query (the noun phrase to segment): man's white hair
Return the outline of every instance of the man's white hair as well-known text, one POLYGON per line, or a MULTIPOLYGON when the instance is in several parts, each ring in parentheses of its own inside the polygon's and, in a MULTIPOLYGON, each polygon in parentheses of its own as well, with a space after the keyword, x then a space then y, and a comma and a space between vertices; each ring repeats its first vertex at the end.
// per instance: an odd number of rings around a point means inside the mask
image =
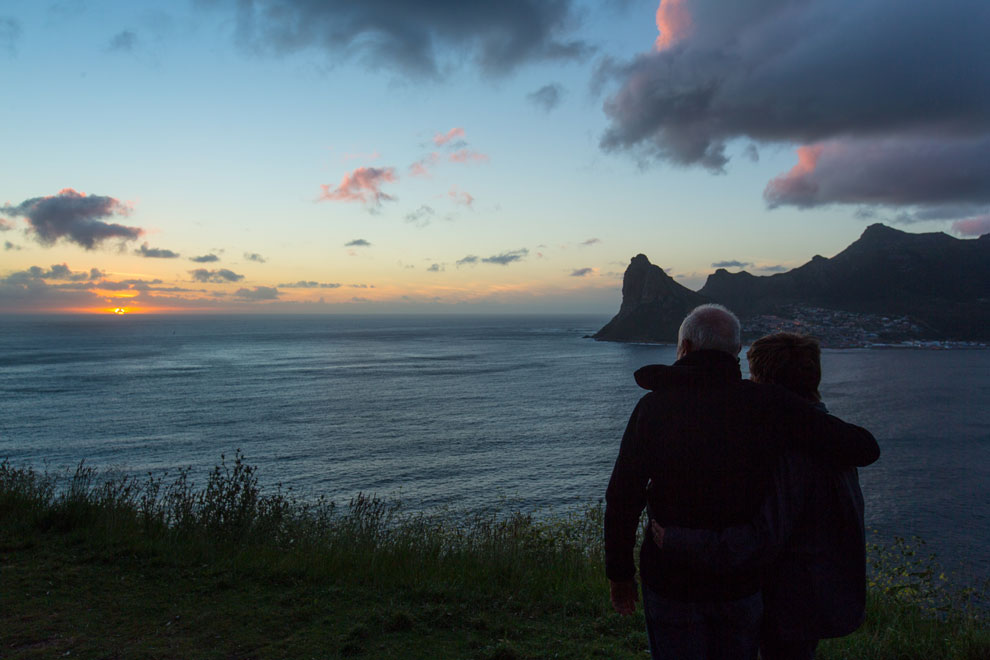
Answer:
POLYGON ((678 335, 678 347, 682 346, 685 339, 690 342, 692 351, 697 350, 716 350, 737 355, 741 349, 740 323, 737 317, 729 310, 722 305, 714 304, 704 304, 691 311, 681 324, 678 335))

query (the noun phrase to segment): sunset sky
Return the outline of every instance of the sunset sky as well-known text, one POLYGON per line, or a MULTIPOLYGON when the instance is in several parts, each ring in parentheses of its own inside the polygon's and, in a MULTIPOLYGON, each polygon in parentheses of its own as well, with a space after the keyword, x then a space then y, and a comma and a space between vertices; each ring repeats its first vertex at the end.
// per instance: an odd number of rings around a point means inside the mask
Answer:
POLYGON ((719 266, 766 276, 842 250, 873 222, 970 238, 990 230, 990 4, 982 0, 746 0, 580 1, 212 0, 165 2, 6 0, 0 5, 0 82, 4 91, 0 181, 0 311, 430 312, 615 312, 625 265, 640 251, 695 290, 719 266))

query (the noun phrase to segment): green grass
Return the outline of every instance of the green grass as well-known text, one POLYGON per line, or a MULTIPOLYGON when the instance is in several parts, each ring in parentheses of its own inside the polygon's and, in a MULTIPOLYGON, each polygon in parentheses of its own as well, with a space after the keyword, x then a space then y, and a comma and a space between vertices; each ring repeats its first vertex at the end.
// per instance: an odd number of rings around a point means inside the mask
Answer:
MULTIPOLYGON (((0 658, 488 658, 647 658, 642 616, 620 617, 610 610, 603 566, 600 505, 566 515, 533 516, 498 509, 467 515, 450 512, 405 515, 397 503, 359 496, 343 508, 325 500, 304 504, 280 489, 264 494, 254 471, 238 454, 232 463, 222 462, 199 488, 188 471, 139 479, 99 474, 83 465, 72 475, 52 475, 0 462, 0 658)), ((821 658, 990 658, 990 637, 985 622, 948 593, 926 562, 919 564, 907 543, 889 550, 873 548, 879 579, 871 590, 867 624, 855 635, 821 644, 821 658)))

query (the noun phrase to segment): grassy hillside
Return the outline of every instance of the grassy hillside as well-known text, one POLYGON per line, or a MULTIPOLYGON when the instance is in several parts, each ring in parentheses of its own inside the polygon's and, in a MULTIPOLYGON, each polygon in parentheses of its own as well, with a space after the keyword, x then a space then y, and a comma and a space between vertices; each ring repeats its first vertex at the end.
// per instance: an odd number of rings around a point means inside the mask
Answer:
MULTIPOLYGON (((406 515, 396 503, 361 497, 342 508, 326 501, 302 503, 280 489, 265 494, 258 486, 255 471, 238 455, 231 464, 222 462, 198 488, 188 471, 139 479, 101 475, 83 466, 73 475, 54 475, 0 463, 0 658, 492 658, 647 658, 642 616, 620 617, 610 610, 603 566, 600 505, 573 514, 539 517, 495 509, 466 515, 450 512, 406 515)), ((875 567, 867 624, 851 637, 822 643, 820 658, 990 658, 990 637, 985 620, 962 605, 973 593, 947 593, 931 558, 917 554, 915 546, 900 541, 889 548, 870 548, 875 567)))

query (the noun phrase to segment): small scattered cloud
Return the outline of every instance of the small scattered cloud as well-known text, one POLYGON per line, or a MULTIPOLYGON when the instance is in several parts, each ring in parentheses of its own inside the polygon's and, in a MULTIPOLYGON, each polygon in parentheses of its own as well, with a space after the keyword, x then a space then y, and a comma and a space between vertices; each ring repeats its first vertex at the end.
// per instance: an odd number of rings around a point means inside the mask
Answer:
POLYGON ((15 227, 14 223, 10 220, 2 217, 0 217, 0 232, 12 231, 15 227))
POLYGON ((193 280, 206 283, 219 283, 236 282, 244 279, 244 275, 239 274, 227 269, 210 270, 203 268, 195 269, 189 272, 193 280))
POLYGON ((17 44, 20 38, 22 31, 20 24, 16 19, 5 17, 0 17, 0 51, 4 52, 11 57, 15 56, 17 52, 17 44))
POLYGON ((955 221, 952 225, 952 230, 957 233, 964 236, 981 236, 990 232, 990 214, 977 217, 969 218, 955 221))
POLYGON ((326 201, 361 202, 373 209, 378 209, 383 201, 392 201, 396 198, 380 190, 383 184, 398 181, 393 168, 359 167, 349 174, 344 176, 339 185, 335 188, 329 184, 321 185, 322 193, 317 201, 326 201))
POLYGON ((597 238, 590 238, 580 243, 581 246, 590 246, 602 243, 601 239, 597 238))
POLYGON ((557 83, 546 85, 535 91, 527 95, 527 100, 534 105, 548 112, 557 107, 561 100, 565 90, 557 83))
POLYGON ((212 254, 206 254, 206 255, 190 257, 189 260, 196 263, 210 263, 219 261, 219 256, 212 254))
POLYGON ((5 215, 26 218, 36 241, 45 246, 51 246, 61 238, 90 250, 107 240, 116 238, 125 241, 135 240, 143 234, 143 229, 102 221, 115 216, 128 216, 131 212, 130 206, 112 197, 85 194, 66 187, 56 195, 28 199, 17 205, 3 205, 0 210, 5 215))
POLYGON ((180 254, 168 249, 154 248, 150 248, 148 243, 146 242, 133 252, 146 258, 160 258, 167 259, 178 258, 180 254))
POLYGON ((473 196, 465 191, 458 190, 457 186, 452 186, 448 192, 448 196, 452 199, 455 204, 470 207, 472 207, 474 200, 473 196))
POLYGON ((360 238, 352 240, 345 244, 345 247, 369 247, 372 245, 369 241, 360 238))
POLYGON ((427 268, 427 272, 441 272, 445 270, 444 266, 438 263, 434 263, 427 268))
POLYGON ((257 253, 247 253, 245 252, 243 256, 246 260, 258 263, 266 263, 266 259, 261 255, 257 253))
POLYGON ((252 289, 242 288, 237 290, 233 295, 234 298, 245 301, 262 301, 277 300, 279 297, 279 291, 273 287, 257 286, 252 289))
POLYGON ((136 33, 130 30, 123 30, 112 37, 109 42, 108 46, 108 50, 114 52, 132 52, 138 44, 138 38, 136 33))
POLYGON ((490 159, 487 155, 479 152, 466 149, 460 149, 448 155, 448 159, 452 162, 460 163, 479 162, 486 162, 490 159))
POLYGON ((431 207, 427 205, 422 205, 416 210, 406 214, 405 221, 421 228, 429 225, 435 214, 435 210, 431 207))
POLYGON ((463 143, 465 132, 462 127, 454 127, 446 133, 439 133, 434 136, 433 143, 438 147, 447 145, 450 143, 456 144, 463 143))
POLYGON ((785 272, 792 269, 788 266, 776 264, 778 265, 769 265, 757 267, 759 271, 774 273, 785 272))
POLYGON ((525 248, 522 249, 504 252, 500 254, 481 259, 483 263, 491 263, 501 265, 505 265, 522 260, 530 252, 525 248))
POLYGON ((339 288, 343 285, 339 283, 326 283, 314 281, 305 281, 301 280, 293 283, 286 283, 278 284, 278 288, 315 288, 334 289, 339 288))
POLYGON ((415 177, 429 177, 432 169, 440 159, 440 154, 432 151, 429 155, 422 158, 409 166, 409 175, 415 177))
POLYGON ((594 274, 596 272, 594 268, 589 267, 586 267, 573 270, 570 275, 572 277, 583 277, 594 274))
POLYGON ((710 267, 717 268, 744 268, 751 267, 753 264, 750 262, 744 262, 737 260, 726 260, 712 263, 710 267))
POLYGON ((472 265, 477 264, 480 260, 479 256, 473 255, 468 255, 463 258, 456 261, 456 266, 468 265, 472 265))
POLYGON ((19 251, 22 249, 20 246, 13 243, 9 241, 4 241, 4 247, 5 251, 19 251))

